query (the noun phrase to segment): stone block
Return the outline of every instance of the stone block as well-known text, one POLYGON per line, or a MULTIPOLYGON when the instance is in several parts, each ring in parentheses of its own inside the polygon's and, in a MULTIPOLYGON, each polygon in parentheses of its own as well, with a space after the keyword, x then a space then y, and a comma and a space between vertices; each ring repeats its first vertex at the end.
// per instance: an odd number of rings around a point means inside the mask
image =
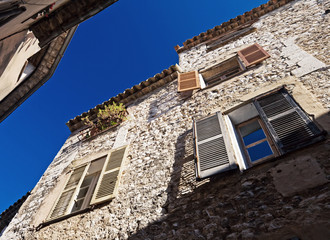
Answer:
POLYGON ((314 159, 309 156, 302 156, 298 158, 287 162, 282 163, 275 167, 271 170, 271 174, 274 180, 274 184, 277 191, 278 191, 284 196, 290 196, 299 192, 307 189, 316 187, 323 184, 327 183, 328 181, 325 174, 315 159, 314 159))

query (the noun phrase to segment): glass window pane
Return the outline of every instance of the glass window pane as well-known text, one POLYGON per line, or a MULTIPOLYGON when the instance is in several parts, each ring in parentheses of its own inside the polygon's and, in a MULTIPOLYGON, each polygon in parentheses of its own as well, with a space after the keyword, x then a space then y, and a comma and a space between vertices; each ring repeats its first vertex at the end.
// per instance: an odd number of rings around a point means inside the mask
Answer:
POLYGON ((78 199, 86 196, 87 192, 88 192, 89 186, 87 187, 81 188, 79 191, 77 198, 78 199))
POLYGON ((92 180, 94 176, 92 175, 87 176, 85 177, 81 186, 82 187, 89 186, 90 185, 92 180))
POLYGON ((267 156, 269 156, 273 154, 273 152, 267 141, 265 141, 261 143, 249 148, 247 148, 248 153, 250 157, 251 162, 253 162, 257 160, 261 159, 267 156))
POLYGON ((75 202, 71 212, 72 213, 81 209, 84 199, 80 199, 82 200, 79 200, 75 202))
POLYGON ((85 169, 85 165, 84 167, 81 167, 77 169, 75 169, 70 178, 65 188, 66 189, 68 189, 77 185, 78 185, 78 184, 83 173, 85 169))
POLYGON ((266 138, 265 134, 262 129, 258 121, 256 120, 254 121, 249 123, 243 126, 239 127, 240 132, 242 136, 245 147, 246 146, 250 144, 266 138))

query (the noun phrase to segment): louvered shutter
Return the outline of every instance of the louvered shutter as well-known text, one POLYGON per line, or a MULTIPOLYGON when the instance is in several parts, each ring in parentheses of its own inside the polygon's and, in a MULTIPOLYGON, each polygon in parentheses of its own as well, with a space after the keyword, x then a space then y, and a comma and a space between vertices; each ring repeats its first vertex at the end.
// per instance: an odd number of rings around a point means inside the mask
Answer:
POLYGON ((85 166, 75 169, 70 176, 68 180, 62 193, 58 199, 49 217, 51 219, 57 218, 70 213, 73 205, 73 200, 78 193, 79 190, 83 180, 87 172, 88 166, 90 165, 85 165, 85 166))
POLYGON ((271 56, 258 44, 256 43, 240 51, 238 51, 238 54, 241 59, 244 63, 246 67, 256 64, 271 56))
POLYGON ((90 204, 96 204, 114 198, 117 192, 118 185, 122 170, 121 167, 123 161, 126 157, 127 151, 127 146, 125 146, 115 150, 110 153, 105 162, 97 184, 90 204))
POLYGON ((316 142, 324 138, 323 133, 319 129, 309 118, 286 91, 284 89, 259 99, 255 100, 255 105, 258 110, 260 115, 274 139, 282 154, 289 152, 302 147, 316 142))
POLYGON ((192 72, 183 73, 179 73, 178 76, 178 92, 188 91, 191 90, 198 89, 201 87, 200 84, 198 73, 197 71, 190 71, 192 72))
POLYGON ((200 120, 194 121, 194 135, 195 143, 196 165, 196 172, 198 178, 205 178, 220 172, 224 172, 237 167, 238 166, 234 163, 231 151, 231 147, 226 134, 226 128, 223 121, 221 113, 217 113, 211 116, 200 120))

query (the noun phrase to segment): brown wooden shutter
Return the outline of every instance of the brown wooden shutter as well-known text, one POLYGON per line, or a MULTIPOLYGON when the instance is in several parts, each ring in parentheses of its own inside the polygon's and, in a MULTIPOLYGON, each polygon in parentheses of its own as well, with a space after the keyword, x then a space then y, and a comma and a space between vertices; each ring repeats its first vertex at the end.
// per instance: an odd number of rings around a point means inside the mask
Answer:
POLYGON ((68 180, 62 193, 58 199, 49 217, 49 219, 53 219, 70 213, 72 208, 73 200, 75 197, 86 174, 89 165, 84 165, 86 166, 80 167, 78 168, 73 171, 68 180))
POLYGON ((123 146, 125 147, 118 148, 112 151, 105 161, 104 165, 97 184, 90 204, 96 204, 114 198, 117 193, 117 191, 122 170, 121 167, 123 161, 126 157, 128 146, 123 146))
POLYGON ((217 113, 211 116, 200 120, 194 121, 194 135, 195 143, 196 165, 196 172, 197 178, 205 178, 218 173, 230 170, 237 167, 233 160, 230 143, 228 140, 226 132, 226 128, 223 121, 221 113, 217 113))
POLYGON ((266 59, 271 56, 258 44, 256 43, 246 48, 239 51, 238 50, 238 54, 241 59, 244 63, 246 67, 256 64, 266 59))
POLYGON ((183 73, 179 73, 178 76, 178 92, 188 91, 191 90, 198 89, 201 87, 200 84, 198 73, 197 71, 190 71, 192 72, 183 73))
POLYGON ((258 110, 260 115, 279 148, 280 152, 283 154, 308 145, 325 138, 322 131, 315 125, 287 92, 283 89, 279 91, 256 100, 255 105, 258 110))

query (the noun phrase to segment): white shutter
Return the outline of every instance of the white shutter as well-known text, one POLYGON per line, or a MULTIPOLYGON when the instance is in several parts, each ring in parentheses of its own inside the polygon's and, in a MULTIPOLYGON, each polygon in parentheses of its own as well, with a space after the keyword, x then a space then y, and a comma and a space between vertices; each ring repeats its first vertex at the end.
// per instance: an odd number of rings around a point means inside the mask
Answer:
POLYGON ((275 93, 267 95, 256 100, 254 103, 261 117, 265 123, 269 131, 274 139, 282 154, 309 145, 318 141, 324 139, 324 133, 315 125, 287 92, 283 89, 275 93))
POLYGON ((74 203, 74 200, 79 190, 85 176, 87 172, 89 165, 86 165, 75 169, 70 176, 68 180, 62 193, 56 202, 49 216, 49 219, 52 219, 60 217, 70 213, 74 203))
POLYGON ((221 113, 217 113, 211 116, 200 120, 194 121, 194 132, 196 155, 196 170, 198 178, 205 178, 215 174, 233 169, 237 167, 233 159, 230 142, 228 141, 225 124, 223 122, 221 113))
POLYGON ((125 147, 118 148, 112 151, 108 156, 105 162, 97 184, 90 204, 97 204, 114 198, 117 193, 118 185, 119 185, 119 181, 122 171, 121 167, 124 160, 126 158, 128 147, 124 146, 125 147))

